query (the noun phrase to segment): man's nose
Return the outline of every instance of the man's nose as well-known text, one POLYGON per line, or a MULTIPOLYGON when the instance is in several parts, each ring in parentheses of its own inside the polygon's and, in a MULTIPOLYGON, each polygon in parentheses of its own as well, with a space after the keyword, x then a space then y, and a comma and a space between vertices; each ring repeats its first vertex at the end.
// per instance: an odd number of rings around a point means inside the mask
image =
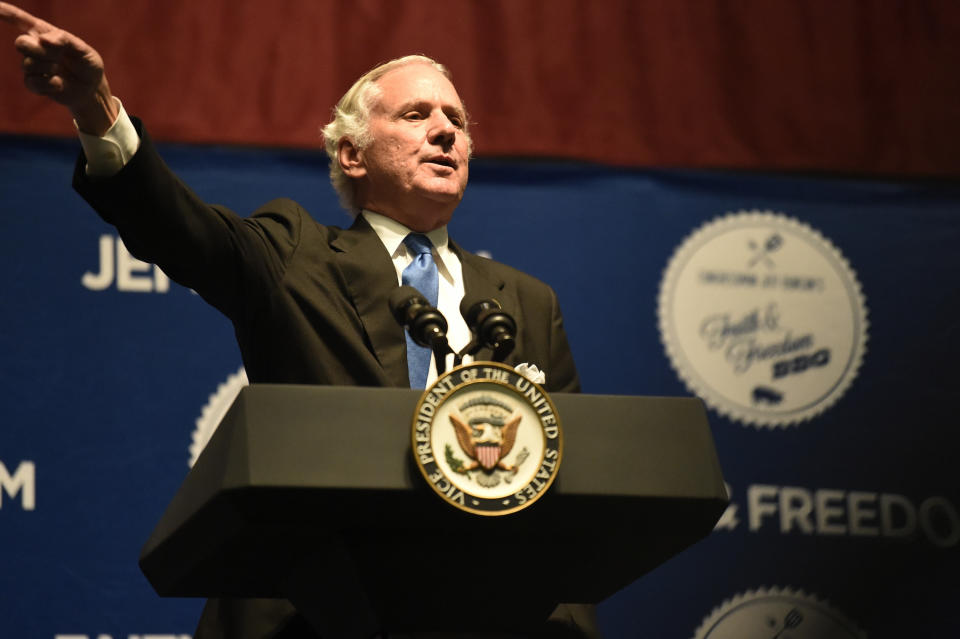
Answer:
POLYGON ((453 145, 456 137, 457 128, 449 118, 444 113, 435 114, 431 117, 430 142, 445 147, 449 147, 453 145))

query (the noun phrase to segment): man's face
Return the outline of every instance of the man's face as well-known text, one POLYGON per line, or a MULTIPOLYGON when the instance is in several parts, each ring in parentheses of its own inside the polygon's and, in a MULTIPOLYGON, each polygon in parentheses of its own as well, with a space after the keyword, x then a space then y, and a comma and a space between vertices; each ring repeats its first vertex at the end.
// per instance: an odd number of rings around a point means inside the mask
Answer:
POLYGON ((423 64, 410 64, 391 71, 377 81, 382 94, 371 106, 369 125, 372 142, 357 152, 362 168, 358 192, 361 206, 395 219, 414 230, 425 232, 446 224, 463 195, 468 179, 469 144, 464 130, 466 114, 456 90, 446 77, 430 66, 423 64))

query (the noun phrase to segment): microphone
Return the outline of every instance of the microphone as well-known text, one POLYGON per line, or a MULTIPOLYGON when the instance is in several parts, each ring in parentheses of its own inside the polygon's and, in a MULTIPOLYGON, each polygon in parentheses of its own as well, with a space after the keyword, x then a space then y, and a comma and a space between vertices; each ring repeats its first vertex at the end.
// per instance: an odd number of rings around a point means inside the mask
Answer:
POLYGON ((448 327, 447 321, 439 310, 431 306, 418 290, 410 286, 402 286, 394 290, 387 299, 392 314, 398 323, 407 330, 415 343, 421 346, 431 348, 435 356, 438 376, 444 373, 446 364, 446 354, 452 352, 448 344, 446 335, 448 327))
POLYGON ((485 346, 493 350, 493 361, 501 362, 515 349, 517 327, 514 319, 503 310, 497 299, 489 298, 464 297, 460 305, 460 311, 473 335, 473 339, 460 354, 460 358, 465 354, 473 355, 485 346))

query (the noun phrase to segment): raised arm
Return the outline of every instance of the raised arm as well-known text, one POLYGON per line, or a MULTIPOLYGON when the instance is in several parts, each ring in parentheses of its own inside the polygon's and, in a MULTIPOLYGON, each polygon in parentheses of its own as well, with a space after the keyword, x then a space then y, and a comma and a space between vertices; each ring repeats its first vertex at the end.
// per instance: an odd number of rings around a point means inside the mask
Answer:
POLYGON ((24 84, 31 92, 44 96, 68 108, 81 131, 99 136, 108 130, 119 113, 106 78, 103 59, 95 49, 79 38, 11 4, 0 2, 0 20, 16 27, 21 33, 13 43, 23 57, 24 84))

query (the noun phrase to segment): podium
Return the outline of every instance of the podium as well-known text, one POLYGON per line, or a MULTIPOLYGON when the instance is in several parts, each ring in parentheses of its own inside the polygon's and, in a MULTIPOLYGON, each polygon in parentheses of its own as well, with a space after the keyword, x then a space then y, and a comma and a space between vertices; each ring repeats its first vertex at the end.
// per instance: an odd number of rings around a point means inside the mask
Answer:
POLYGON ((544 497, 523 511, 498 517, 485 517, 456 510, 431 491, 414 465, 410 451, 411 419, 421 392, 401 389, 252 384, 242 390, 142 549, 139 566, 160 596, 197 597, 269 597, 289 599, 322 637, 371 637, 378 632, 518 630, 540 624, 558 602, 598 603, 711 532, 728 501, 703 405, 698 399, 551 394, 564 430, 563 457, 557 480, 544 497))

